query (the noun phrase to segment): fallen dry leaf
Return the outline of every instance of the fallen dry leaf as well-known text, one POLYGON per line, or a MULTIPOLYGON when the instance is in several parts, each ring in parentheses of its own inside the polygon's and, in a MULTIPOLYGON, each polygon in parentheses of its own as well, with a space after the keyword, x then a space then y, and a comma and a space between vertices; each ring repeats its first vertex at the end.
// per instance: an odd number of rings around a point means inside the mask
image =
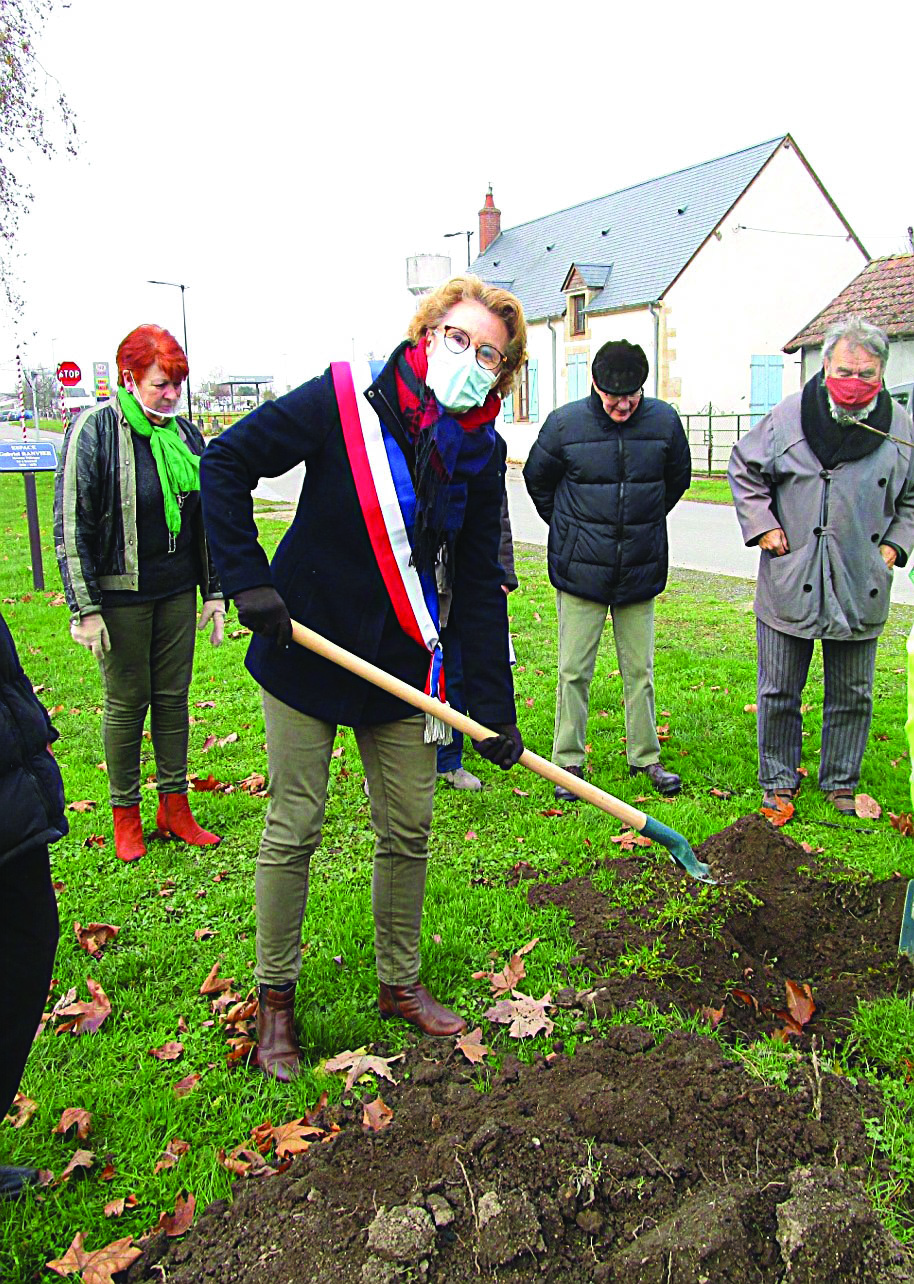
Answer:
POLYGON ((476 832, 472 830, 468 830, 465 835, 465 841, 471 841, 476 840, 478 836, 476 832))
POLYGON ((215 963, 210 972, 198 991, 200 995, 204 995, 218 994, 223 992, 229 990, 234 983, 234 978, 218 978, 219 964, 215 963))
POLYGON ((87 1170, 94 1164, 94 1152, 78 1148, 54 1185, 59 1185, 68 1181, 76 1170, 87 1170))
POLYGON ((215 708, 217 703, 213 700, 203 700, 194 702, 194 707, 201 708, 215 708))
POLYGON ((795 808, 793 803, 787 799, 778 797, 778 807, 773 808, 763 806, 759 809, 773 827, 780 827, 786 824, 795 813, 795 808))
POLYGON ((526 791, 518 787, 514 787, 512 791, 515 795, 522 797, 526 797, 530 796, 528 791, 526 791))
POLYGON ((550 1034, 554 1027, 554 1023, 546 1014, 545 1009, 551 1005, 551 994, 547 993, 541 1000, 537 1000, 514 989, 512 999, 503 999, 485 1013, 486 1019, 496 1023, 511 1025, 508 1031, 509 1036, 515 1038, 529 1037, 541 1031, 550 1034))
POLYGON ((228 1154, 221 1147, 217 1154, 218 1163, 229 1171, 238 1176, 268 1177, 276 1174, 280 1170, 269 1165, 263 1157, 257 1150, 242 1143, 228 1154))
POLYGON ((127 1269, 141 1254, 141 1249, 132 1246, 132 1237, 128 1236, 92 1252, 85 1251, 82 1232, 78 1231, 63 1258, 47 1261, 46 1267, 63 1277, 81 1272, 83 1284, 111 1284, 113 1275, 127 1269))
POLYGON ((91 978, 87 978, 86 985, 92 997, 91 1002, 72 1002, 59 1010, 55 1007, 54 1012, 61 1017, 71 1017, 75 1019, 59 1024, 56 1033, 72 1032, 77 1035, 95 1033, 111 1012, 111 1005, 101 986, 91 978))
POLYGON ((556 808, 548 808, 541 811, 541 815, 546 818, 559 817, 563 816, 563 810, 556 808))
POLYGON ((757 714, 758 710, 756 703, 746 704, 743 708, 744 713, 748 713, 757 714))
POLYGON ((91 923, 84 927, 77 921, 73 922, 74 931, 79 947, 95 957, 100 957, 103 947, 119 933, 120 927, 111 924, 91 923))
POLYGON ((266 784, 266 779, 264 775, 260 773, 254 772, 238 783, 242 790, 256 797, 262 797, 267 795, 266 784))
POLYGON ((66 809, 79 813, 83 813, 88 812, 95 808, 98 804, 93 800, 76 800, 67 804, 66 809))
POLYGON ((382 1130, 390 1125, 394 1116, 393 1112, 382 1100, 379 1095, 374 1101, 364 1106, 362 1123, 364 1127, 376 1132, 382 1130))
POLYGON ((174 1167, 179 1161, 190 1149, 190 1144, 186 1141, 176 1137, 170 1143, 157 1162, 154 1168, 154 1174, 160 1171, 174 1167))
POLYGON ((389 1058, 368 1055, 363 1048, 356 1051, 347 1050, 326 1061, 323 1066, 327 1073, 339 1073, 348 1071, 345 1087, 347 1091, 362 1076, 370 1073, 386 1079, 393 1084, 397 1082, 390 1071, 390 1064, 403 1058, 402 1053, 389 1058))
POLYGON ((190 1094, 197 1086, 201 1079, 200 1073, 191 1073, 181 1080, 177 1082, 171 1087, 175 1097, 180 1098, 190 1094))
POLYGON ((238 741, 239 737, 237 732, 233 732, 223 737, 218 739, 217 742, 218 747, 224 747, 228 744, 233 743, 238 741))
POLYGON ((5 1121, 11 1124, 16 1129, 22 1128, 36 1112, 38 1108, 38 1103, 17 1091, 9 1112, 5 1117, 5 1121))
POLYGON ((192 1223, 195 1209, 195 1195, 187 1194, 186 1198, 181 1195, 177 1195, 174 1214, 160 1213, 156 1228, 165 1232, 166 1236, 171 1238, 181 1236, 189 1230, 192 1223))
POLYGON ((482 1061, 484 1057, 490 1053, 490 1048, 481 1042, 481 1027, 477 1027, 473 1030, 468 1032, 458 1039, 455 1046, 472 1064, 477 1064, 482 1061))
POLYGON ((199 928, 194 931, 194 937, 195 941, 199 941, 213 938, 216 934, 214 930, 209 928, 199 928))
POLYGON ((72 1127, 76 1126, 78 1139, 85 1140, 90 1132, 92 1114, 83 1108, 68 1108, 63 1110, 60 1120, 52 1131, 54 1134, 65 1135, 72 1127))
POLYGON ((701 1015, 710 1026, 712 1030, 717 1028, 724 1015, 725 1009, 723 1006, 719 1008, 713 1008, 709 1006, 702 1006, 700 1010, 701 1015))
POLYGON ((786 988, 788 1009, 791 1016, 801 1028, 807 1024, 816 1010, 816 1006, 813 1000, 811 988, 808 984, 799 984, 787 978, 786 983, 786 988))
POLYGON ((914 836, 914 816, 910 813, 903 813, 897 814, 889 813, 890 823, 903 837, 909 837, 914 836))
POLYGON ((204 778, 197 776, 188 776, 191 787, 196 791, 220 791, 224 789, 223 783, 219 781, 211 774, 204 778))
POLYGON ((321 1138, 324 1134, 324 1130, 308 1124, 304 1118, 296 1119, 272 1129, 272 1141, 277 1158, 281 1159, 307 1151, 312 1143, 311 1138, 321 1138))
POLYGON ((855 812, 858 818, 865 819, 879 819, 882 814, 882 807, 876 800, 867 794, 862 793, 855 796, 855 812))
POLYGON ((730 799, 733 795, 733 791, 727 790, 723 790, 713 787, 708 790, 710 795, 723 799, 730 799))
POLYGON ((121 1216, 125 1210, 130 1210, 138 1205, 138 1200, 134 1194, 130 1194, 124 1197, 114 1200, 105 1205, 104 1210, 104 1216, 108 1218, 121 1216))
POLYGON ((622 850, 632 850, 637 846, 651 846, 651 840, 642 834, 631 830, 627 830, 618 835, 610 835, 611 842, 619 845, 622 850))
POLYGON ((149 1055, 161 1061, 175 1061, 183 1054, 184 1048, 183 1042, 175 1041, 169 1041, 159 1047, 149 1049, 149 1055))
POLYGON ((105 846, 105 835, 101 834, 91 834, 83 841, 82 846, 86 848, 99 847, 105 846))

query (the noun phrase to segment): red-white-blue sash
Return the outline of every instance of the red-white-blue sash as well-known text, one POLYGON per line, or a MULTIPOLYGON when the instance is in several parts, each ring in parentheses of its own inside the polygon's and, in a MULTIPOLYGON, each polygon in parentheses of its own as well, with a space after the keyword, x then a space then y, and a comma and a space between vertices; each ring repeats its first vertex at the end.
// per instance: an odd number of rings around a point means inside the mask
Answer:
MULTIPOLYGON (((361 508, 377 563, 399 623, 404 632, 429 652, 430 660, 426 692, 445 700, 444 675, 439 637, 437 592, 432 584, 423 585, 415 566, 411 564, 412 551, 380 421, 356 389, 350 364, 330 363, 346 449, 361 508)), ((364 372, 364 387, 374 382, 367 367, 364 372)))

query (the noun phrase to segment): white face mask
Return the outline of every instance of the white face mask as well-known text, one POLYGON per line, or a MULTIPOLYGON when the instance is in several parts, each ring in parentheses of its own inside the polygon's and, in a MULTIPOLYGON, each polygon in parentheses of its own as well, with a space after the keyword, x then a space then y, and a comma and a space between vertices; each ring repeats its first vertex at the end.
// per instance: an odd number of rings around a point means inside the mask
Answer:
POLYGON ((147 406, 140 397, 138 386, 132 372, 125 372, 130 374, 133 386, 128 390, 142 409, 146 415, 159 419, 169 419, 173 417, 174 411, 169 411, 155 410, 147 406))
POLYGON ((441 405, 450 410, 460 412, 483 405, 497 378, 497 373, 485 370, 477 363, 475 349, 471 346, 462 353, 452 353, 440 339, 428 358, 427 385, 431 388, 441 405))

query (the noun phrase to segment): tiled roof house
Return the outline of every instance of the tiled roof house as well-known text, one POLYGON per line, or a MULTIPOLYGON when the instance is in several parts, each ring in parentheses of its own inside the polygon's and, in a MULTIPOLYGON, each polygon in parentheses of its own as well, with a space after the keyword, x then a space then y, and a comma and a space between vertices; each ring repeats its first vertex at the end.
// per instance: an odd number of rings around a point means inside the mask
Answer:
POLYGON ((643 346, 652 368, 646 391, 676 403, 681 410, 763 411, 800 383, 792 363, 784 369, 783 334, 794 331, 824 295, 847 281, 867 258, 866 251, 789 134, 599 197, 503 230, 491 188, 479 213, 480 252, 471 270, 514 291, 522 301, 528 319, 530 359, 505 414, 505 432, 513 457, 524 458, 544 416, 554 406, 588 395, 591 357, 606 340, 624 337, 643 346))
POLYGON ((914 381, 914 254, 899 254, 873 260, 783 347, 786 353, 802 352, 804 380, 821 367, 823 336, 833 322, 850 314, 861 315, 887 332, 890 340, 890 355, 885 377, 889 387, 914 381))

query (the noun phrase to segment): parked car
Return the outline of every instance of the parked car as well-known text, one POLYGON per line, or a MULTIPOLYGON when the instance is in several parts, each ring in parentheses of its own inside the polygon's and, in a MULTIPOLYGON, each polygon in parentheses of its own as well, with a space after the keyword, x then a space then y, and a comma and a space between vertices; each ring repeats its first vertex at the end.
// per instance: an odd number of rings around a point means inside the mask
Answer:
POLYGON ((907 383, 893 387, 889 390, 892 397, 910 414, 914 414, 914 383, 907 383))

